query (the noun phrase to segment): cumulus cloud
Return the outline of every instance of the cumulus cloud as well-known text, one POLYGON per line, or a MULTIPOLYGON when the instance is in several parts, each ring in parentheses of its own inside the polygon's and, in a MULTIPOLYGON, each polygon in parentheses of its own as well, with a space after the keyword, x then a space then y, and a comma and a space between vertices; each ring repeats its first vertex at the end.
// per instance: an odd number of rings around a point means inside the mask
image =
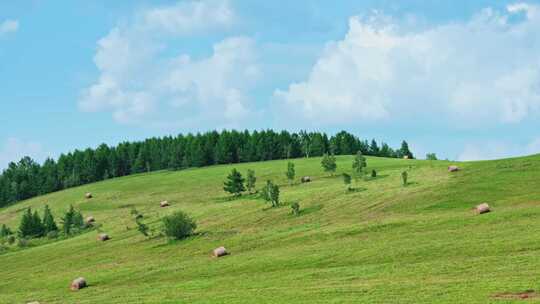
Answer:
POLYGON ((1 36, 5 34, 12 33, 17 31, 19 27, 19 22, 16 20, 9 20, 9 19, 0 23, 0 36, 1 36))
POLYGON ((278 103, 287 107, 308 120, 329 124, 431 116, 439 120, 443 119, 464 125, 492 123, 516 123, 540 113, 540 8, 535 5, 521 3, 509 6, 503 13, 489 8, 483 10, 467 21, 414 29, 409 26, 402 26, 401 21, 378 13, 365 17, 352 17, 349 21, 349 30, 343 40, 328 43, 324 52, 315 64, 306 80, 292 84, 285 90, 276 90, 274 95, 278 103))
POLYGON ((15 162, 19 161, 22 157, 29 156, 38 161, 42 161, 46 158, 46 154, 41 144, 36 142, 28 141, 24 141, 20 139, 16 138, 8 138, 0 149, 0 170, 6 168, 10 162, 15 162))
POLYGON ((197 120, 204 120, 225 124, 231 121, 245 118, 250 111, 250 99, 248 94, 259 74, 259 70, 254 41, 246 37, 230 37, 214 44, 212 54, 205 58, 193 58, 187 54, 179 53, 169 46, 171 39, 182 39, 189 35, 226 27, 234 22, 234 14, 227 1, 198 1, 196 2, 181 2, 177 5, 149 9, 139 13, 132 23, 115 27, 104 37, 98 41, 98 49, 94 58, 95 63, 100 72, 100 76, 96 82, 83 91, 79 104, 82 111, 111 111, 115 120, 121 123, 153 122, 159 124, 161 119, 174 113, 178 114, 173 118, 179 123, 197 120))

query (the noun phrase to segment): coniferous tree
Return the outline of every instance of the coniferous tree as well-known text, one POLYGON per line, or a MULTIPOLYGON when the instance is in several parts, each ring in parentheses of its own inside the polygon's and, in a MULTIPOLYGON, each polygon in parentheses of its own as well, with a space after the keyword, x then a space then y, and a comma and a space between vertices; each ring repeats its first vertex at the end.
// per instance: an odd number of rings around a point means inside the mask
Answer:
POLYGON ((0 238, 4 238, 13 234, 13 233, 10 228, 3 224, 0 229, 0 238))
POLYGON ((401 145, 400 153, 401 157, 408 157, 406 158, 412 159, 415 157, 409 149, 408 143, 405 141, 403 141, 401 145))
POLYGON ((28 208, 23 214, 19 225, 18 232, 19 237, 23 238, 31 236, 33 233, 33 220, 31 208, 28 208))
POLYGON ((63 229, 64 234, 69 235, 71 232, 73 227, 74 221, 75 211, 72 205, 70 205, 70 207, 68 211, 67 211, 62 219, 63 229))
POLYGON ((44 229, 46 234, 50 232, 56 231, 59 229, 58 228, 55 221, 50 209, 48 205, 45 205, 44 209, 43 222, 44 229))
POLYGON ((234 195, 235 196, 240 196, 243 191, 244 193, 245 189, 244 183, 245 181, 240 172, 239 172, 235 169, 234 168, 228 176, 227 175, 227 179, 224 183, 224 190, 234 195))
POLYGON ((42 221, 40 216, 39 215, 37 210, 35 210, 32 216, 32 229, 33 231, 32 236, 35 237, 41 237, 45 235, 45 228, 42 221))

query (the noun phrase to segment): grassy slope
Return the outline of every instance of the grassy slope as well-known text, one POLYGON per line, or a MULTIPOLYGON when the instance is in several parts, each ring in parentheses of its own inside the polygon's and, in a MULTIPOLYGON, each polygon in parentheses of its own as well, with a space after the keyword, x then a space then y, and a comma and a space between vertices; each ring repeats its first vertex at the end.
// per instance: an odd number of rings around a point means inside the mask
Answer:
MULTIPOLYGON (((347 194, 340 177, 324 177, 320 168, 320 159, 294 160, 298 175, 312 175, 315 182, 287 187, 284 175, 286 160, 234 165, 244 173, 249 167, 256 171, 259 186, 269 177, 282 183, 282 198, 285 203, 299 201, 304 213, 299 217, 293 217, 288 206, 270 210, 262 201, 249 197, 228 201, 221 188, 222 181, 233 166, 221 166, 177 172, 163 172, 127 177, 90 185, 37 198, 0 210, 0 222, 15 228, 25 207, 40 207, 47 202, 57 215, 73 203, 87 215, 93 215, 113 239, 102 244, 96 241, 96 232, 90 232, 71 239, 0 255, 0 303, 22 303, 36 299, 43 303, 415 303, 487 303, 495 301, 491 295, 505 291, 540 290, 540 223, 540 155, 526 158, 462 164, 463 171, 453 174, 446 173, 446 162, 368 158, 368 165, 378 170, 380 178, 361 183, 362 191, 347 194), (198 222, 201 235, 168 245, 163 239, 146 240, 135 231, 129 219, 130 204, 148 216, 156 228, 158 217, 179 209, 189 212, 198 222), (79 292, 69 292, 69 281, 83 275, 92 286, 79 292), (485 200, 493 206, 495 212, 475 217, 469 208, 485 200), (210 250, 221 245, 226 246, 233 254, 220 260, 209 258, 210 250), (400 172, 411 165, 411 186, 400 187, 400 172), (163 198, 173 202, 170 208, 162 209, 157 206, 163 198), (95 194, 94 200, 83 200, 83 194, 88 191, 95 194)), ((349 171, 353 157, 338 157, 338 172, 349 171)))

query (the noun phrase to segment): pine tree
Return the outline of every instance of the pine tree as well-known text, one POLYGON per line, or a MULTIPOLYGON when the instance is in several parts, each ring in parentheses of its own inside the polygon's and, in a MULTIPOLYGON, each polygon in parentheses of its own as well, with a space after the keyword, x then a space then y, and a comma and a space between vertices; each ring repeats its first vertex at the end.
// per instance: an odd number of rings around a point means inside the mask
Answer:
POLYGON ((54 220, 54 218, 52 214, 48 205, 45 205, 43 219, 43 224, 45 231, 45 233, 47 233, 58 230, 58 228, 54 220))
POLYGON ((13 234, 10 228, 3 224, 0 229, 0 238, 3 238, 9 236, 13 234))
POLYGON ((335 156, 334 155, 330 155, 326 153, 325 153, 321 162, 321 164, 325 172, 329 172, 332 176, 335 172, 337 167, 336 162, 335 156))
POLYGON ((74 220, 73 222, 73 220, 75 213, 75 211, 72 205, 70 205, 70 207, 68 211, 67 211, 62 219, 63 227, 63 232, 67 235, 69 235, 71 232, 74 220))
POLYGON ((254 188, 255 190, 256 179, 255 172, 252 170, 248 169, 247 174, 247 180, 246 185, 248 190, 251 195, 252 192, 254 188))
POLYGON ((39 215, 37 210, 35 210, 32 216, 32 232, 33 230, 32 236, 35 237, 41 237, 45 235, 45 226, 44 226, 40 216, 39 215))
POLYGON ((234 195, 235 196, 240 196, 242 192, 244 192, 245 191, 244 182, 245 181, 240 172, 239 172, 235 169, 233 169, 229 175, 227 177, 227 181, 224 182, 224 190, 234 195))
POLYGON ((19 225, 18 232, 19 237, 24 238, 32 236, 33 232, 33 225, 32 227, 33 218, 31 208, 28 208, 21 218, 21 221, 19 225))
POLYGON ((409 149, 408 143, 405 141, 403 141, 401 145, 400 153, 402 157, 406 157, 410 159, 412 159, 415 157, 409 149))
POLYGON ((294 181, 295 175, 295 168, 294 163, 290 162, 288 162, 286 176, 289 181, 289 184, 292 185, 294 181))

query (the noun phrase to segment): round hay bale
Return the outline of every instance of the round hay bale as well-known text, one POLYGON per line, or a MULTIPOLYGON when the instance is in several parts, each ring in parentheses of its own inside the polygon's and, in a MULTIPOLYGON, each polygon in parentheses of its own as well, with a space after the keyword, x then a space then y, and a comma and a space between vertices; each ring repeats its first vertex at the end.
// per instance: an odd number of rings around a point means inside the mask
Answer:
POLYGON ((87 225, 90 225, 95 222, 95 218, 92 216, 88 216, 85 221, 87 225))
POLYGON ((223 247, 219 247, 213 250, 213 256, 217 258, 228 255, 229 254, 226 249, 226 248, 222 246, 223 247))
POLYGON ((305 176, 301 178, 301 182, 304 183, 311 182, 311 177, 309 176, 305 176))
POLYGON ((170 206, 169 202, 167 201, 163 201, 160 203, 160 207, 166 207, 170 206))
POLYGON ((450 172, 455 172, 459 171, 459 167, 454 165, 450 166, 448 168, 449 173, 450 172))
POLYGON ((98 234, 97 240, 101 241, 105 241, 110 240, 110 238, 108 234, 104 233, 99 233, 101 234, 98 234))
POLYGON ((79 290, 83 288, 87 287, 87 283, 85 279, 82 277, 80 277, 72 281, 71 286, 70 284, 70 289, 74 291, 79 290))
POLYGON ((90 193, 86 193, 85 196, 87 199, 91 199, 93 197, 92 193, 88 192, 90 193))
POLYGON ((487 213, 491 211, 490 206, 486 203, 482 203, 474 208, 476 214, 482 214, 487 213))
POLYGON ((410 156, 407 155, 403 156, 403 159, 409 159, 409 157, 410 156))

